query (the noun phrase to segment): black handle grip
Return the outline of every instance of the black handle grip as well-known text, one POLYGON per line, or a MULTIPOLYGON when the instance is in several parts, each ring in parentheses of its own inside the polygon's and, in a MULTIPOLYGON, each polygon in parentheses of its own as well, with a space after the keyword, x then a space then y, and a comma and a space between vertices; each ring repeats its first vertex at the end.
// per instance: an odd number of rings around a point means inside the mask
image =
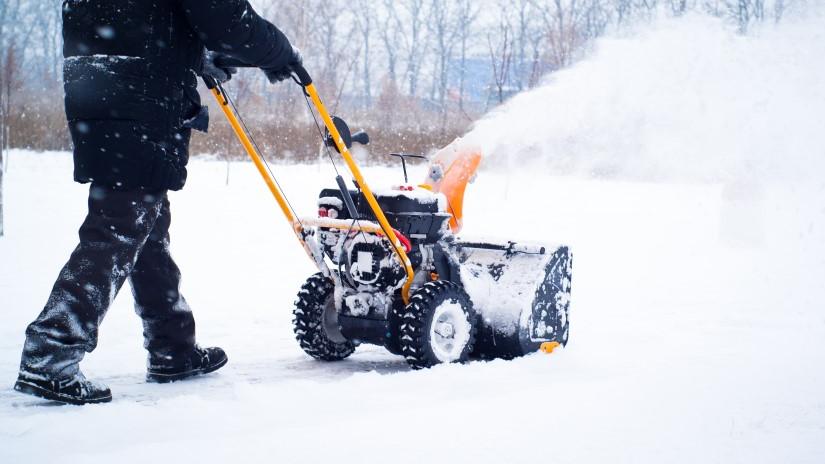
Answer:
MULTIPOLYGON (((224 55, 215 60, 215 66, 222 68, 227 68, 231 67, 236 68, 249 68, 256 67, 236 58, 224 55)), ((290 65, 290 68, 297 78, 297 82, 302 86, 305 87, 313 83, 312 79, 308 72, 303 65, 290 65)))
POLYGON ((297 65, 291 65, 291 69, 293 73, 297 76, 298 82, 301 86, 306 87, 313 83, 312 79, 308 72, 302 64, 297 65))
POLYGON ((362 145, 367 145, 370 143, 370 139, 369 134, 363 131, 361 131, 351 135, 352 142, 361 144, 362 145))

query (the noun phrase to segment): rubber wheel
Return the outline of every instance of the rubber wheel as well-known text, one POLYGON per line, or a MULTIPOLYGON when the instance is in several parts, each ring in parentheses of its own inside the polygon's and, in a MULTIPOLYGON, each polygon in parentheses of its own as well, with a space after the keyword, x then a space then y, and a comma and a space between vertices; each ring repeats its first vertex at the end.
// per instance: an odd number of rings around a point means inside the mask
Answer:
POLYGON ((399 344, 402 354, 413 369, 423 369, 442 363, 465 362, 468 358, 475 341, 477 317, 469 297, 463 289, 455 283, 444 281, 427 282, 414 294, 401 319, 399 331, 399 344))
POLYGON ((334 286, 332 282, 321 274, 316 274, 308 279, 299 292, 294 311, 293 327, 296 338, 303 350, 309 355, 316 359, 326 361, 338 361, 349 357, 355 350, 355 345, 341 334, 338 324, 337 315, 334 303, 334 286))

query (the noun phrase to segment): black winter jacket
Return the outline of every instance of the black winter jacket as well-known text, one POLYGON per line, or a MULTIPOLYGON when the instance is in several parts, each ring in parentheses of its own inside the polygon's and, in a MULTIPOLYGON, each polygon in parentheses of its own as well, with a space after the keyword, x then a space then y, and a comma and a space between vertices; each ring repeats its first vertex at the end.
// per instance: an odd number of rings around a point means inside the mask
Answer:
POLYGON ((292 55, 290 42, 275 26, 258 16, 246 0, 63 0, 63 12, 65 109, 74 146, 75 180, 82 183, 92 182, 123 190, 180 190, 185 183, 189 139, 192 128, 205 130, 207 114, 200 104, 195 73, 200 67, 204 47, 231 55, 251 65, 268 69, 279 69, 286 66, 292 55))

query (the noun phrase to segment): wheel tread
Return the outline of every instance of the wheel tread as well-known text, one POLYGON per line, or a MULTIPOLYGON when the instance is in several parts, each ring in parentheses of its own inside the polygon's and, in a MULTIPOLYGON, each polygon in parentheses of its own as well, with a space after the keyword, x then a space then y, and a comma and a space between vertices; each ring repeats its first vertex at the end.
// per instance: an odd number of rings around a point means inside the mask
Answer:
POLYGON ((299 292, 293 313, 293 330, 300 347, 309 355, 316 359, 327 361, 336 361, 344 359, 351 355, 356 350, 353 342, 337 343, 330 340, 324 332, 322 322, 325 303, 334 291, 334 286, 328 279, 321 274, 317 274, 310 277, 299 292))
POLYGON ((401 350, 412 369, 422 369, 430 367, 440 362, 433 353, 429 345, 424 327, 431 322, 433 307, 437 300, 453 297, 464 303, 471 326, 470 339, 459 362, 465 361, 472 350, 474 344, 477 327, 476 321, 477 317, 470 300, 465 291, 457 284, 445 281, 427 282, 420 290, 413 295, 401 318, 403 322, 399 328, 399 340, 401 350))

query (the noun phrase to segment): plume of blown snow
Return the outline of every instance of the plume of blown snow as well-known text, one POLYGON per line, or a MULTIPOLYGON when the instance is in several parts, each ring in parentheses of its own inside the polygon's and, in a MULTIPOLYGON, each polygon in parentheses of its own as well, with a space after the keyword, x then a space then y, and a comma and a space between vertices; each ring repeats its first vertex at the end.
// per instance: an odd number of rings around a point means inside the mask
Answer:
POLYGON ((611 37, 599 40, 589 58, 551 76, 539 87, 518 95, 478 122, 464 139, 483 148, 489 164, 502 166, 528 165, 557 174, 652 180, 727 181, 734 179, 798 179, 821 175, 825 166, 825 41, 824 16, 813 13, 807 18, 788 19, 777 25, 766 25, 749 36, 738 35, 720 20, 697 15, 661 20, 631 37, 611 37))

